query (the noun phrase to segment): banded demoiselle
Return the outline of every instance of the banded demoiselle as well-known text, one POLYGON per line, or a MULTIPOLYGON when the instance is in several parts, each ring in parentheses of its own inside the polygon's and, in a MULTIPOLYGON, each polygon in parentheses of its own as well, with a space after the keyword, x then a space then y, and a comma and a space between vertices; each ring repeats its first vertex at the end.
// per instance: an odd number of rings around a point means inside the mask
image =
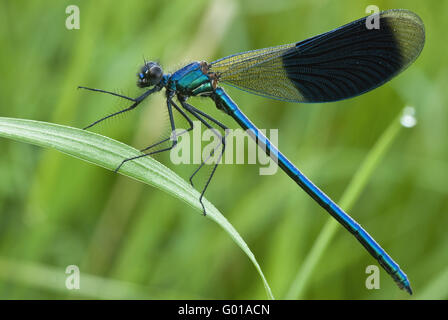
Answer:
MULTIPOLYGON (((175 133, 174 110, 187 120, 191 127, 183 132, 192 131, 193 123, 190 116, 196 118, 219 137, 219 144, 214 150, 220 149, 220 158, 226 146, 225 136, 214 128, 226 131, 227 127, 206 113, 187 103, 188 98, 196 96, 210 97, 218 108, 230 116, 257 141, 267 154, 277 162, 281 169, 358 240, 396 282, 400 288, 412 294, 409 280, 399 266, 362 227, 316 186, 277 149, 244 114, 236 104, 218 84, 223 83, 261 96, 293 102, 315 103, 336 101, 354 97, 378 87, 391 79, 405 69, 418 57, 424 46, 425 34, 423 22, 416 14, 406 10, 397 9, 382 12, 360 19, 328 32, 300 42, 235 54, 210 63, 204 61, 191 63, 171 74, 165 74, 157 62, 145 62, 138 74, 137 87, 150 88, 137 98, 132 98, 112 92, 93 88, 79 87, 85 89, 110 94, 133 102, 125 109, 107 116, 89 125, 86 129, 106 119, 134 109, 148 96, 165 88, 166 92, 166 101, 172 132, 175 133), (173 101, 176 96, 178 102, 173 101)), ((175 148, 178 136, 173 136, 143 149, 141 155, 124 160, 117 168, 117 172, 125 162, 175 148), (168 147, 154 151, 150 149, 168 142, 168 147)), ((217 160, 199 198, 205 214, 205 208, 202 199, 219 162, 217 160)), ((195 175, 207 160, 206 158, 190 178, 191 185, 195 175)))

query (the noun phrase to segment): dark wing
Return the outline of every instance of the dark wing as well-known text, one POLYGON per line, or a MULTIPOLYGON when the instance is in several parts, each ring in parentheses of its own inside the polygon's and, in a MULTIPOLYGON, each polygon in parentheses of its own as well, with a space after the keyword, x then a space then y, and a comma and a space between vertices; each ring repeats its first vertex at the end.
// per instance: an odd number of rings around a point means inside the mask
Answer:
POLYGON ((407 10, 398 9, 381 12, 376 17, 368 16, 331 31, 297 43, 250 51, 226 57, 211 63, 210 71, 218 73, 220 82, 260 95, 276 99, 297 102, 328 102, 350 98, 374 89, 383 84, 405 69, 419 56, 425 41, 425 32, 423 23, 417 15, 407 10), (379 29, 368 29, 367 24, 372 25, 376 18, 379 22, 379 29))

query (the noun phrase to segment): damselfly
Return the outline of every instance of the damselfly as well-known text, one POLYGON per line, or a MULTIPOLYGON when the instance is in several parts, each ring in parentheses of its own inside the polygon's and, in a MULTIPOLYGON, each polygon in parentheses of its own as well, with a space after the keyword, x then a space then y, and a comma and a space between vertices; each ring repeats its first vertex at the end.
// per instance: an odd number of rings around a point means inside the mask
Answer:
MULTIPOLYGON (((171 74, 165 74, 157 62, 145 62, 138 74, 137 85, 141 88, 150 88, 137 98, 132 98, 104 90, 82 87, 89 90, 110 94, 131 101, 131 105, 125 109, 107 116, 89 125, 86 129, 106 119, 134 109, 151 94, 166 89, 166 101, 172 132, 176 129, 173 114, 174 110, 187 120, 190 126, 185 132, 193 129, 192 117, 198 119, 201 123, 219 137, 219 144, 215 150, 222 156, 226 143, 225 136, 218 129, 226 131, 227 127, 206 113, 187 103, 188 98, 196 96, 210 97, 218 108, 234 119, 243 129, 247 130, 268 155, 275 160, 283 171, 292 179, 322 207, 358 239, 358 240, 396 282, 398 286, 411 294, 411 287, 406 275, 394 261, 363 228, 315 185, 279 151, 245 115, 219 84, 223 83, 256 94, 271 98, 294 102, 315 103, 337 101, 357 96, 380 86, 408 67, 419 55, 424 46, 425 38, 424 26, 418 15, 406 10, 390 10, 363 18, 331 31, 300 42, 241 53, 229 56, 210 63, 204 61, 191 63, 171 74)), ((142 150, 142 154, 122 161, 115 171, 118 171, 125 162, 175 148, 178 137, 174 135, 142 150), (168 142, 168 147, 156 151, 152 148, 168 142)), ((199 198, 205 214, 205 208, 202 199, 219 162, 217 160, 199 198)), ((194 176, 207 160, 206 158, 190 178, 191 184, 194 176)))

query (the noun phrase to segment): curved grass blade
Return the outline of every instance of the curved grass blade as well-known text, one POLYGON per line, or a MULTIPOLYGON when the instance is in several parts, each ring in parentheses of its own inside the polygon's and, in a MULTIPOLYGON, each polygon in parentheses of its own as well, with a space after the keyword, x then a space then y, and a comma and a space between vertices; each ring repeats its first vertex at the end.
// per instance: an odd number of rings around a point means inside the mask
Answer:
MULTIPOLYGON (((57 150, 72 156, 113 171, 123 159, 138 155, 139 151, 125 144, 101 135, 76 128, 38 121, 0 117, 0 136, 11 139, 57 150)), ((160 189, 172 195, 188 204, 202 214, 202 208, 199 202, 199 193, 184 180, 172 171, 152 158, 146 157, 128 163, 120 169, 119 173, 160 189)), ((254 265, 262 280, 269 299, 274 299, 273 295, 265 277, 255 257, 245 242, 234 228, 222 214, 207 200, 203 199, 207 212, 207 217, 211 219, 224 229, 238 246, 242 249, 254 265)))

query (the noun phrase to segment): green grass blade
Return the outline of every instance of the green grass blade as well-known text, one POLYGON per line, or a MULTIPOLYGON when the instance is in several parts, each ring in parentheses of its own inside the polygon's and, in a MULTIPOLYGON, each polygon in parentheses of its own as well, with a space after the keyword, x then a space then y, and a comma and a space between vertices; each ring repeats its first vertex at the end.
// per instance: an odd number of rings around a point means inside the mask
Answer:
MULTIPOLYGON (((394 119, 377 141, 366 157, 364 161, 358 169, 343 194, 339 203, 342 209, 346 211, 350 210, 367 184, 374 171, 398 134, 403 125, 401 121, 405 115, 400 114, 399 119, 394 119)), ((301 267, 295 277, 285 298, 288 299, 302 299, 308 286, 313 273, 320 260, 340 226, 336 220, 330 217, 323 228, 301 267)))
MULTIPOLYGON (((48 148, 52 148, 72 156, 113 171, 123 159, 139 155, 139 151, 127 145, 101 135, 75 128, 37 121, 0 117, 0 136, 48 148)), ((144 157, 128 163, 120 169, 120 173, 137 180, 160 189, 182 200, 202 214, 202 210, 199 201, 199 193, 184 180, 172 171, 160 163, 149 157, 144 157)), ((263 282, 268 298, 273 299, 273 294, 255 257, 245 242, 234 228, 222 214, 208 201, 204 199, 204 204, 207 211, 207 216, 221 226, 244 252, 252 262, 259 274, 263 282)))

